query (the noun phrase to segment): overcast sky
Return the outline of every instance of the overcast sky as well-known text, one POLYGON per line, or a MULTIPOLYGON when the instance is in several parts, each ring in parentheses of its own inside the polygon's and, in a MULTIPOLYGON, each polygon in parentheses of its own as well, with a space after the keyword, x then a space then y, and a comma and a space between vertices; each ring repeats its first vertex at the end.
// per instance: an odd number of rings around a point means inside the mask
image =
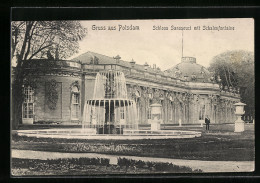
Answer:
POLYGON ((163 70, 170 68, 180 62, 182 55, 182 30, 171 30, 171 26, 178 27, 187 27, 191 26, 191 30, 183 30, 183 40, 184 56, 196 57, 198 64, 208 67, 211 60, 214 56, 229 50, 239 50, 254 51, 254 19, 179 19, 174 20, 130 20, 96 21, 82 21, 82 25, 87 28, 88 32, 86 37, 80 43, 80 49, 78 54, 70 58, 73 58, 85 52, 90 51, 113 57, 113 56, 120 55, 122 60, 129 61, 133 59, 139 64, 143 64, 146 62, 150 65, 155 64, 163 70), (234 27, 234 30, 203 30, 203 26, 217 27, 221 26, 234 27), (139 26, 139 30, 119 30, 119 25, 128 25, 139 26), (153 26, 157 26, 168 27, 168 30, 153 30, 153 26), (92 30, 93 25, 100 27, 106 27, 106 30, 92 30), (117 30, 108 30, 108 26, 115 26, 117 30), (200 26, 200 30, 194 30, 195 26, 200 26))

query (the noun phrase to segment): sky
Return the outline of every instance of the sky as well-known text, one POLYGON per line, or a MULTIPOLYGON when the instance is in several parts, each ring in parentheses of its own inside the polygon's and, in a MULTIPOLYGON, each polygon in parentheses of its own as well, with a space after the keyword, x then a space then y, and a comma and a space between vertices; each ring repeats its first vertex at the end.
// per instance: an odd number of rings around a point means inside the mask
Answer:
POLYGON ((127 20, 81 21, 83 27, 87 28, 87 35, 80 43, 80 48, 79 53, 72 56, 71 59, 85 52, 90 51, 113 57, 120 54, 121 60, 128 61, 134 60, 138 64, 143 64, 146 62, 150 65, 157 64, 155 65, 163 70, 168 69, 181 62, 182 52, 182 44, 183 46, 183 57, 195 57, 198 64, 208 67, 213 57, 226 51, 237 50, 244 50, 254 52, 254 19, 245 18, 241 19, 192 19, 136 20, 127 20), (121 30, 125 26, 138 26, 140 30, 121 30), (172 27, 187 27, 192 30, 172 30, 172 27), (209 30, 214 27, 219 27, 219 26, 227 28, 231 30, 209 30), (168 30, 160 30, 160 27, 168 27, 168 30), (108 30, 108 27, 112 27, 116 30, 108 30), (201 29, 194 30, 194 27, 201 29), (120 24, 122 26, 120 30, 119 29, 120 24), (202 29, 206 26, 206 30, 202 29))

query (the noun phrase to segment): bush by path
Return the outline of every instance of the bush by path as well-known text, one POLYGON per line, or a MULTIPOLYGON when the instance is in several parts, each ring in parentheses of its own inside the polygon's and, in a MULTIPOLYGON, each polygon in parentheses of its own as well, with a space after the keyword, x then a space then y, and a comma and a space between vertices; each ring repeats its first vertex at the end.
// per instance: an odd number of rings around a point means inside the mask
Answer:
POLYGON ((188 167, 180 166, 173 165, 172 163, 164 163, 137 161, 124 158, 119 158, 117 165, 109 165, 109 159, 97 158, 69 158, 44 160, 32 159, 24 159, 12 158, 12 167, 11 171, 13 176, 19 176, 42 175, 94 175, 117 174, 134 174, 157 173, 199 173, 203 171, 199 170, 192 171, 192 169, 188 167))
POLYGON ((192 169, 190 167, 180 166, 175 165, 171 163, 167 163, 153 162, 150 161, 146 162, 139 160, 135 160, 124 158, 118 158, 118 165, 121 167, 125 167, 127 173, 127 169, 130 167, 139 168, 147 168, 151 171, 166 172, 183 173, 190 173, 195 172, 199 173, 203 171, 202 170, 198 170, 192 171, 192 169))

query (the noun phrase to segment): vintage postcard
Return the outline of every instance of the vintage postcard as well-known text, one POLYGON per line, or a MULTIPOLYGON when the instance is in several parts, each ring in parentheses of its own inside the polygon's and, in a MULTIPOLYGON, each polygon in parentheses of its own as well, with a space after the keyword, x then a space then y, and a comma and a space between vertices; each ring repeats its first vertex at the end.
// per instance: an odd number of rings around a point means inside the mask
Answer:
POLYGON ((11 177, 63 175, 67 176, 141 175, 189 173, 255 172, 255 114, 254 35, 254 18, 234 18, 232 19, 172 19, 126 20, 15 21, 11 21, 11 74, 11 177))

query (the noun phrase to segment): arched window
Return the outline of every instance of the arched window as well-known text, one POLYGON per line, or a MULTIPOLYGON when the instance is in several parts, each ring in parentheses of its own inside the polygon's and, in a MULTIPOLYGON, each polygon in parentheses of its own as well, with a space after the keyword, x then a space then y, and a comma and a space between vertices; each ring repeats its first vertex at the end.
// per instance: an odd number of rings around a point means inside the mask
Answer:
POLYGON ((199 120, 204 120, 205 118, 205 104, 200 104, 199 116, 199 120))
POLYGON ((73 86, 71 92, 72 92, 71 107, 71 119, 74 120, 78 120, 80 115, 80 94, 79 90, 77 86, 73 86))
POLYGON ((26 124, 33 124, 34 108, 34 91, 32 87, 30 86, 25 86, 23 92, 24 90, 24 100, 22 108, 22 113, 23 123, 26 124))

